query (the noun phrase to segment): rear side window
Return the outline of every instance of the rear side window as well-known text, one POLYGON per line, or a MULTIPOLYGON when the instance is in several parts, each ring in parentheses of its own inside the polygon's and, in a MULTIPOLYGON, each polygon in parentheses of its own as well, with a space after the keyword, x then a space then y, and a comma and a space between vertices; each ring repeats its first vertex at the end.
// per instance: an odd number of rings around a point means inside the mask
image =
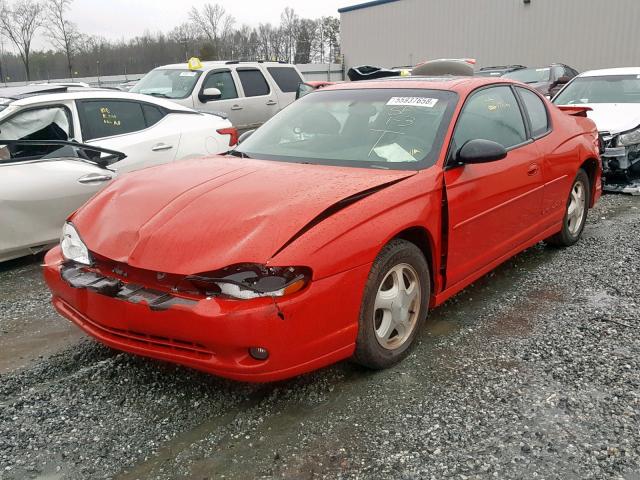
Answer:
POLYGON ((267 95, 270 93, 270 89, 266 80, 261 72, 256 69, 238 69, 237 71, 244 90, 245 97, 260 96, 267 95))
POLYGON ((271 75, 282 92, 288 93, 297 91, 299 84, 303 81, 297 71, 291 67, 268 67, 267 69, 270 75, 271 75))
POLYGON ((84 141, 89 140, 125 134, 145 129, 147 125, 141 103, 125 101, 98 100, 96 101, 84 101, 78 102, 78 106, 84 141))
POLYGON ((210 88, 218 88, 222 94, 219 100, 229 99, 233 99, 238 97, 235 83, 231 74, 229 71, 219 71, 208 74, 203 84, 203 89, 210 88))
POLYGON ((155 124, 161 120, 167 114, 158 107, 146 104, 142 104, 143 111, 145 119, 146 126, 149 127, 155 124))
POLYGON ((518 93, 522 99, 531 124, 531 133, 533 137, 538 137, 549 131, 549 123, 547 110, 542 100, 534 93, 526 89, 518 88, 518 93))
POLYGON ((483 89, 473 94, 466 103, 458 120, 454 137, 454 141, 456 150, 462 147, 467 141, 475 139, 482 139, 494 141, 508 148, 524 143, 526 139, 524 121, 517 100, 510 87, 504 86, 483 89))

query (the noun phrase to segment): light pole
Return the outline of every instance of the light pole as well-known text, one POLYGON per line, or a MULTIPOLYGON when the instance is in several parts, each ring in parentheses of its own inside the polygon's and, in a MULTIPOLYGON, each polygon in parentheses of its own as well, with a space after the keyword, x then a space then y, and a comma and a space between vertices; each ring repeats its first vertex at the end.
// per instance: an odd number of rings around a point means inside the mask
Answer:
POLYGON ((98 80, 98 86, 101 86, 100 73, 100 60, 97 60, 96 63, 97 67, 96 68, 98 80))

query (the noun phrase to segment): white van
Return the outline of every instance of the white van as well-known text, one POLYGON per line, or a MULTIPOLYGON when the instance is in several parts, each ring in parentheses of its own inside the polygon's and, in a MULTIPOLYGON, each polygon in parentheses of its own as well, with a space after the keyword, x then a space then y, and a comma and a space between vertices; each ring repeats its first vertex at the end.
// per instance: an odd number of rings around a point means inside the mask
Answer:
POLYGON ((199 111, 224 112, 237 130, 244 131, 258 127, 276 113, 295 100, 297 90, 300 83, 304 81, 299 71, 294 65, 276 62, 211 61, 213 62, 197 62, 197 69, 187 63, 162 66, 151 71, 129 91, 164 98, 199 111))

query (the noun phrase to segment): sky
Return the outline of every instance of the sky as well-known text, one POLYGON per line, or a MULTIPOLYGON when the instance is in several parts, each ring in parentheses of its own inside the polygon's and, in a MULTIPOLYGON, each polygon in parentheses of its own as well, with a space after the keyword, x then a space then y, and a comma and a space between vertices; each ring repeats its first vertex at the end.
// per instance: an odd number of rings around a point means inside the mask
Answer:
MULTIPOLYGON (((191 6, 202 7, 208 0, 75 0, 70 11, 70 19, 75 22, 83 33, 103 36, 109 39, 129 38, 142 34, 147 30, 154 32, 159 31, 167 31, 186 20, 191 6)), ((331 15, 338 16, 337 8, 359 3, 363 0, 319 0, 315 1, 303 0, 220 0, 209 0, 210 3, 218 3, 236 18, 237 26, 245 23, 252 26, 267 22, 278 23, 282 10, 289 5, 302 17, 314 18, 331 15)), ((43 41, 39 40, 39 48, 43 41)))

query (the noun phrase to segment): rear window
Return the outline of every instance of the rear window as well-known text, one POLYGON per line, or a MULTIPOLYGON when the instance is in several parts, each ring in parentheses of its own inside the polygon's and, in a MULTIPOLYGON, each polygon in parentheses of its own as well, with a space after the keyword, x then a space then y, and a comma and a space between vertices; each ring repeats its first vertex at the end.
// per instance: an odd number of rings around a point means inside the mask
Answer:
POLYGON ((260 70, 254 69, 238 69, 237 72, 243 87, 245 96, 247 97, 268 95, 270 93, 270 89, 266 80, 260 70))
POLYGON ((299 84, 303 81, 295 68, 289 67, 268 67, 267 69, 270 75, 271 75, 282 92, 288 93, 297 91, 299 84))

